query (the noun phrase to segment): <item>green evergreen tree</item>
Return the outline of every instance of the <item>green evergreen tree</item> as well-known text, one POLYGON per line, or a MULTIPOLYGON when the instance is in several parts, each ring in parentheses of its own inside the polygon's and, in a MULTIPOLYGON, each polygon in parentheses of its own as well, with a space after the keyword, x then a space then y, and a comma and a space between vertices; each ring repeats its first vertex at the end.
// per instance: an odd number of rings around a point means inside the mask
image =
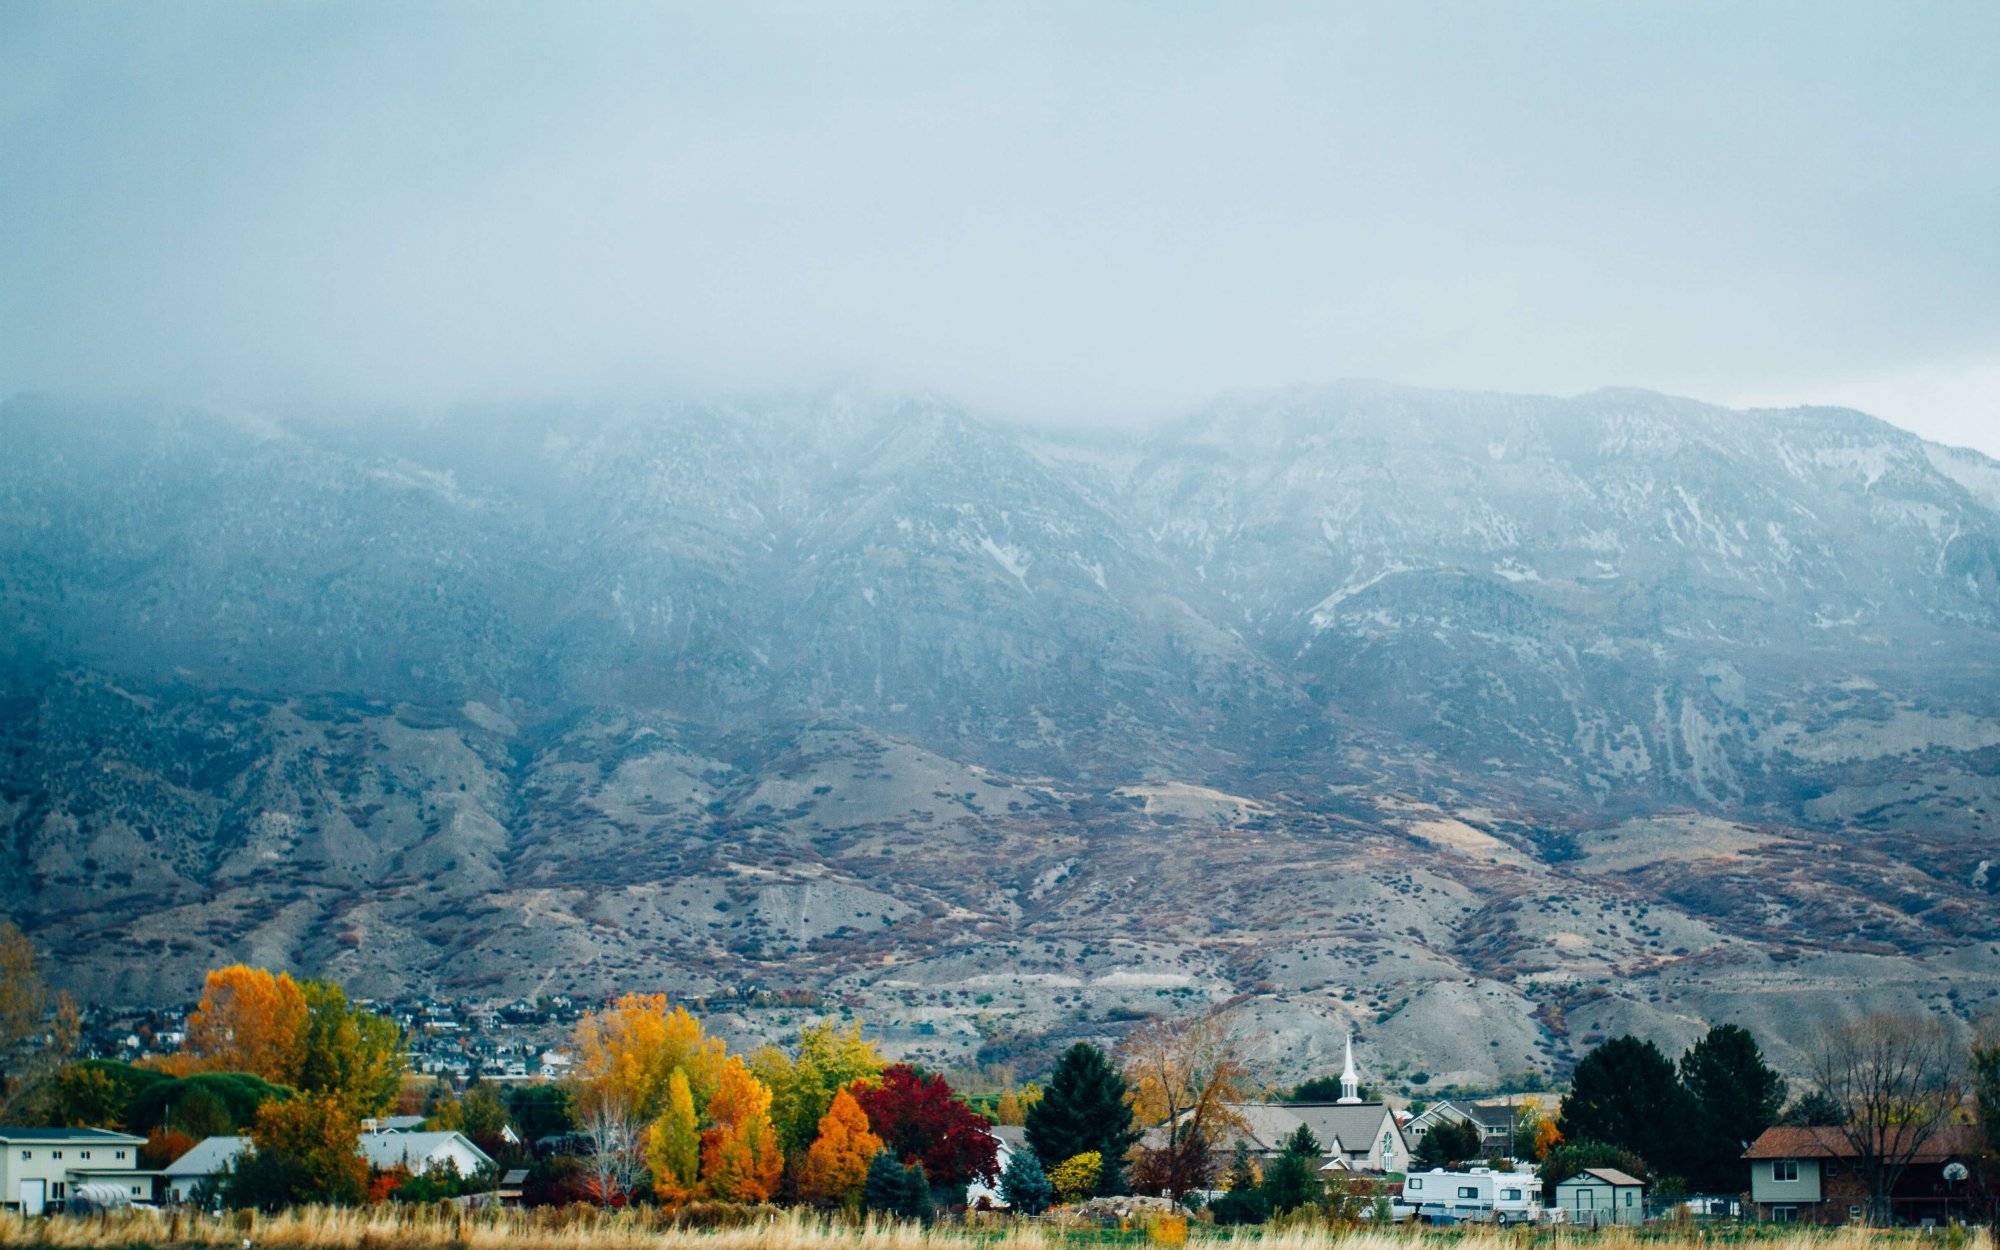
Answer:
POLYGON ((1038 1215, 1047 1210, 1055 1201, 1055 1191, 1033 1150, 1014 1151, 999 1181, 999 1194, 1011 1210, 1028 1215, 1038 1215))
POLYGON ((1210 1211, 1218 1225, 1261 1224, 1268 1218, 1269 1210, 1246 1145, 1239 1141, 1229 1170, 1224 1179, 1225 1192, 1210 1203, 1210 1211))
POLYGON ((1478 1158, 1483 1148, 1483 1136, 1479 1126, 1467 1119, 1433 1124, 1422 1136, 1412 1153, 1411 1170, 1426 1171, 1438 1168, 1449 1168, 1455 1163, 1478 1158))
POLYGON ((864 1184, 863 1203, 865 1211, 887 1215, 900 1215, 906 1202, 904 1167, 889 1150, 881 1150, 872 1159, 864 1184))
POLYGON ((1266 1170, 1261 1186, 1262 1197, 1271 1214, 1282 1214, 1318 1202, 1324 1197, 1325 1187, 1319 1168, 1323 1156, 1322 1147, 1308 1127, 1302 1124, 1286 1141, 1280 1155, 1266 1170))
POLYGON ((1662 1173, 1680 1175, 1689 1155, 1693 1113, 1690 1098, 1681 1085, 1674 1065, 1653 1043, 1628 1035, 1609 1040, 1578 1062, 1569 1093, 1562 1102, 1557 1125, 1565 1142, 1591 1141, 1623 1149, 1652 1161, 1662 1173))
POLYGON ((934 1211, 930 1184, 921 1165, 914 1162, 906 1165, 898 1161, 893 1152, 885 1149, 877 1153, 871 1162, 863 1188, 863 1203, 865 1211, 909 1219, 928 1219, 934 1211))
POLYGON ((1099 1195, 1122 1193, 1125 1183, 1123 1163, 1127 1153, 1141 1135, 1132 1128, 1132 1111, 1126 1100, 1126 1082, 1101 1049, 1080 1041, 1063 1054, 1040 1100, 1026 1117, 1026 1138, 1045 1169, 1077 1155, 1094 1151, 1102 1157, 1103 1167, 1096 1190, 1099 1195))
POLYGON ((1737 1193, 1748 1186, 1748 1167, 1740 1155, 1762 1133, 1777 1122, 1785 1103, 1788 1088, 1785 1077, 1769 1066, 1751 1034, 1736 1024, 1715 1025, 1681 1057, 1679 1066, 1680 1080, 1693 1106, 1692 1137, 1679 1154, 1687 1182, 1699 1193, 1737 1193))

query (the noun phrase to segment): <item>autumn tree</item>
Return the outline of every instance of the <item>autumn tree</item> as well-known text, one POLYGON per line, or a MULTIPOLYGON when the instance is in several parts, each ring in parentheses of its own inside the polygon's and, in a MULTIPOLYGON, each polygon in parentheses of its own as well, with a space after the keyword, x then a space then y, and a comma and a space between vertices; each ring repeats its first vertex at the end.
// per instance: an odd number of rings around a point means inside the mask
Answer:
POLYGON ((837 1090, 825 1115, 820 1119, 818 1135, 807 1150, 804 1172, 806 1195, 814 1200, 835 1205, 852 1205, 859 1199, 871 1162, 883 1150, 883 1140, 872 1131, 865 1113, 849 1091, 837 1090))
POLYGON ((703 1132, 701 1142, 701 1185, 712 1197, 741 1202, 761 1202, 771 1198, 783 1169, 783 1157, 770 1116, 771 1093, 738 1056, 730 1056, 721 1066, 717 1088, 706 1109, 712 1127, 703 1132))
POLYGON ((253 1149, 241 1158, 227 1186, 233 1205, 261 1207, 307 1203, 358 1204, 366 1198, 369 1166, 355 1148, 361 1125, 352 1103, 339 1093, 321 1092, 266 1104, 260 1109, 250 1133, 253 1149))
POLYGON ((782 1149, 789 1155, 802 1156, 821 1132, 821 1121, 833 1103, 838 1092, 858 1082, 871 1081, 886 1067, 873 1042, 862 1038, 858 1020, 843 1030, 830 1018, 802 1027, 790 1055, 774 1047, 761 1048, 751 1061, 754 1072, 772 1091, 771 1115, 782 1149))
POLYGON ((302 1091, 329 1094, 349 1101, 360 1116, 378 1115, 394 1102, 406 1064, 401 1032, 393 1022, 352 1004, 340 986, 332 981, 310 980, 299 987, 306 1010, 297 1046, 296 1084, 302 1091))
POLYGON ((1104 1160, 1097 1151, 1087 1151, 1065 1160, 1048 1170, 1048 1179, 1060 1197, 1066 1202, 1077 1202, 1089 1197, 1098 1190, 1104 1168, 1104 1160))
POLYGON ((706 1036, 700 1022, 680 1006, 670 1006, 664 994, 643 995, 627 994, 606 1010, 586 1014, 575 1032, 577 1060, 573 1075, 577 1102, 587 1116, 590 1101, 605 1099, 647 1123, 657 1117, 665 1106, 672 1072, 683 1070, 696 1106, 705 1105, 717 1092, 724 1059, 724 1042, 706 1036))
POLYGON ((1965 1089, 1963 1057, 1945 1025, 1933 1018, 1884 1014, 1847 1021, 1825 1029, 1808 1051, 1812 1080, 1843 1113, 1837 1130, 1851 1150, 1856 1172, 1871 1194, 1870 1222, 1884 1225, 1891 1218, 1890 1196, 1910 1164, 1950 1125, 1963 1100, 1965 1089))
POLYGON ((0 921, 0 1121, 19 1122, 21 1108, 40 1095, 74 1050, 80 1031, 79 1013, 66 994, 51 994, 41 976, 32 942, 10 921, 0 921))
POLYGON ((1122 1160, 1141 1135, 1133 1129, 1133 1112, 1127 1100, 1127 1084, 1103 1051, 1087 1042, 1078 1042, 1062 1055, 1040 1101, 1025 1115, 1026 1140, 1047 1169, 1078 1154, 1096 1152, 1104 1162, 1098 1181, 1098 1193, 1116 1193, 1123 1189, 1122 1160))
POLYGON ((1551 1150, 1563 1140, 1554 1121, 1544 1114, 1540 1100, 1528 1097, 1516 1110, 1512 1149, 1516 1158, 1537 1161, 1544 1159, 1551 1150))
POLYGON ((699 1177, 701 1135, 690 1086, 684 1070, 677 1069, 670 1075, 666 1105, 649 1129, 647 1161, 655 1194, 660 1200, 671 1204, 684 1201, 694 1193, 699 1177))
POLYGON ((961 1191, 972 1179, 997 1180, 997 1146, 989 1131, 991 1122, 971 1110, 941 1076, 920 1073, 905 1063, 885 1068, 877 1084, 858 1088, 855 1097, 873 1130, 899 1159, 921 1163, 932 1187, 961 1191))
POLYGON ((1244 1124, 1229 1104, 1243 1098, 1246 1075, 1239 1039, 1220 1015, 1154 1021, 1129 1036, 1120 1052, 1132 1107, 1142 1123, 1158 1125, 1153 1141, 1138 1146, 1135 1167, 1146 1192, 1165 1190, 1177 1198, 1190 1190, 1212 1186, 1217 1170, 1211 1147, 1226 1130, 1244 1124))
POLYGON ((288 974, 237 964, 208 972, 199 1004, 188 1020, 182 1054, 188 1060, 175 1068, 177 1076, 192 1071, 245 1071, 277 1084, 298 1085, 308 1011, 304 988, 288 974))

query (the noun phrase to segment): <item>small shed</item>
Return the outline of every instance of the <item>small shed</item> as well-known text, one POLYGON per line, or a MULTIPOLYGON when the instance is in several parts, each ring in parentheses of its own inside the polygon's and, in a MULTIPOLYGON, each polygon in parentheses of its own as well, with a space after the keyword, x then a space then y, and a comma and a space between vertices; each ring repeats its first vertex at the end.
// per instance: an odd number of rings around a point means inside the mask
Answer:
POLYGON ((1557 1206, 1563 1210, 1569 1223, 1586 1227, 1613 1225, 1637 1226, 1644 1222, 1644 1182, 1614 1168, 1587 1168, 1558 1183, 1556 1190, 1557 1206))

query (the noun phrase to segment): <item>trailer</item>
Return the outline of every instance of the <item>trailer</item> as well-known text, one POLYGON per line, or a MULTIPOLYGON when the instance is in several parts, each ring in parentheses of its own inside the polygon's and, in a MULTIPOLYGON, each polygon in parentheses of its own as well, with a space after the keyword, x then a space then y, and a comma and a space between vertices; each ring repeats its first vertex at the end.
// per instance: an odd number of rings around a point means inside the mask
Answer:
POLYGON ((1418 1221, 1435 1224, 1478 1223, 1521 1224, 1537 1222, 1541 1213, 1540 1182, 1534 1173, 1515 1171, 1501 1172, 1484 1166, 1460 1171, 1441 1169, 1406 1174, 1403 1201, 1415 1210, 1418 1221))

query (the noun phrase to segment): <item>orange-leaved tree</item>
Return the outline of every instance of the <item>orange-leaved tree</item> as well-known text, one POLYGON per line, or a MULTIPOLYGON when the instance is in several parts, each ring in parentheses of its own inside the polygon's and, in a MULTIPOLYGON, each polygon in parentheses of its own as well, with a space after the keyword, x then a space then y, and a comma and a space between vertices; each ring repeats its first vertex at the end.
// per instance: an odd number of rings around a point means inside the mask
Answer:
POLYGON ((170 1066, 184 1070, 224 1070, 249 1072, 277 1084, 297 1084, 307 1021, 307 1002, 302 988, 290 975, 239 964, 209 972, 199 1004, 188 1020, 182 1063, 170 1066))
POLYGON ((804 1185, 808 1197, 823 1202, 850 1206, 859 1200, 873 1159, 884 1147, 883 1141, 871 1131, 867 1117, 854 1097, 845 1088, 836 1092, 827 1113, 820 1119, 818 1135, 807 1150, 804 1185))
POLYGON ((740 1202, 761 1202, 771 1197, 783 1170, 783 1157, 770 1116, 771 1091, 752 1073, 739 1056, 730 1056, 721 1068, 718 1086, 706 1109, 713 1126, 701 1135, 701 1184, 711 1197, 740 1202))
POLYGON ((700 1158, 701 1136, 689 1082, 684 1070, 676 1069, 669 1078, 666 1107, 650 1126, 646 1158, 656 1196, 664 1203, 679 1203, 692 1196, 697 1183, 700 1158))
POLYGON ((681 1007, 669 1005, 665 994, 627 994, 606 1010, 585 1015, 576 1032, 577 1061, 573 1077, 581 1104, 601 1100, 626 1107, 643 1122, 657 1118, 666 1106, 671 1075, 677 1068, 684 1072, 695 1105, 700 1106, 713 1097, 719 1085, 725 1047, 723 1041, 706 1037, 699 1021, 681 1007))

